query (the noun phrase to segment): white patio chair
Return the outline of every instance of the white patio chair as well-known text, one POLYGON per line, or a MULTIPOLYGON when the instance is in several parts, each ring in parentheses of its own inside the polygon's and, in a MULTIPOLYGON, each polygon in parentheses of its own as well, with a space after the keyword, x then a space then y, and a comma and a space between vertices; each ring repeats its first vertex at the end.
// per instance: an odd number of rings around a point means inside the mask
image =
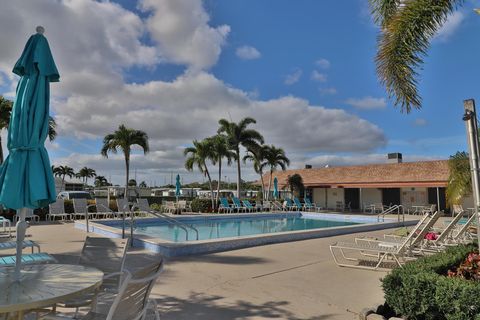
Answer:
POLYGON ((107 198, 95 198, 96 212, 95 217, 98 219, 100 217, 106 218, 114 216, 114 212, 110 209, 109 205, 108 200, 107 198))
POLYGON ((73 204, 74 212, 73 217, 78 218, 76 217, 85 218, 88 213, 90 219, 92 217, 95 218, 96 214, 97 213, 89 213, 88 210, 89 207, 87 199, 73 199, 73 204))
POLYGON ((65 212, 64 200, 62 199, 57 199, 56 202, 49 205, 49 213, 47 216, 48 220, 53 221, 57 218, 59 218, 63 221, 64 220, 72 220, 72 215, 65 212))
MULTIPOLYGON (((40 220, 40 216, 35 214, 34 213, 33 209, 27 208, 25 220, 27 221, 29 220, 33 222, 39 222, 40 220)), ((16 222, 19 220, 18 211, 17 212, 14 217, 14 218, 16 222)))
MULTIPOLYGON (((163 260, 141 270, 133 275, 127 271, 120 273, 124 279, 117 294, 113 296, 110 294, 99 294, 97 298, 94 306, 90 312, 84 316, 76 319, 91 320, 145 320, 148 309, 154 307, 155 319, 160 320, 155 301, 149 299, 150 293, 156 281, 163 270, 163 260)), ((38 318, 41 320, 67 320, 75 318, 53 313, 38 318)))
POLYGON ((124 216, 125 218, 131 216, 130 206, 128 200, 124 198, 119 198, 116 200, 117 206, 117 212, 114 214, 118 217, 120 217, 124 216))

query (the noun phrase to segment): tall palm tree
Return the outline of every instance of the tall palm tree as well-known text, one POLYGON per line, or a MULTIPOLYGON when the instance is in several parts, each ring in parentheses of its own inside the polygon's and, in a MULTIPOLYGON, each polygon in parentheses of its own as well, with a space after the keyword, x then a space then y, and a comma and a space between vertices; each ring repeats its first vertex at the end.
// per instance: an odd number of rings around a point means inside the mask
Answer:
POLYGON ((227 161, 227 165, 231 165, 232 161, 235 157, 235 155, 229 148, 227 138, 225 135, 217 134, 217 135, 207 138, 211 145, 212 156, 210 160, 214 166, 218 163, 218 174, 217 193, 215 199, 215 204, 219 203, 220 188, 221 184, 222 170, 222 160, 224 157, 227 161))
POLYGON ((64 184, 66 176, 67 176, 70 178, 71 178, 76 175, 75 174, 74 169, 68 166, 57 166, 59 167, 52 166, 53 172, 53 174, 57 177, 61 177, 62 179, 62 181, 61 190, 65 189, 64 188, 64 184))
POLYGON ((265 166, 266 154, 269 148, 267 145, 263 145, 247 149, 247 154, 243 157, 244 164, 248 160, 253 162, 253 167, 255 172, 260 175, 261 185, 262 197, 262 201, 265 197, 265 185, 263 175, 263 170, 265 166))
POLYGON ((378 50, 376 58, 377 73, 381 82, 385 87, 390 97, 394 97, 395 105, 400 105, 402 111, 409 112, 414 108, 420 109, 421 105, 421 98, 417 90, 418 79, 418 71, 423 63, 432 38, 445 22, 448 16, 465 2, 461 0, 370 0, 374 20, 381 28, 378 44, 378 50))
POLYGON ((265 161, 262 167, 268 167, 270 171, 267 198, 268 201, 271 189, 273 171, 274 172, 279 166, 284 172, 290 164, 290 160, 286 156, 284 150, 281 148, 277 148, 274 145, 268 146, 265 152, 265 161))
POLYGON ((209 160, 213 159, 215 155, 213 152, 212 142, 208 139, 205 139, 201 141, 193 140, 193 147, 188 147, 184 149, 184 155, 187 157, 185 163, 185 167, 188 171, 192 171, 196 165, 197 169, 207 177, 211 193, 212 208, 215 208, 215 199, 213 190, 213 186, 211 176, 206 163, 209 160))
POLYGON ((95 185, 96 187, 100 187, 108 185, 108 181, 104 176, 100 176, 98 174, 95 178, 95 185))
POLYGON ((103 146, 101 150, 101 154, 108 159, 108 153, 110 152, 116 154, 119 148, 123 152, 125 160, 126 174, 125 187, 125 191, 124 198, 127 199, 128 195, 129 173, 130 165, 131 147, 135 145, 140 146, 143 150, 144 154, 149 153, 148 135, 144 131, 128 128, 123 124, 113 133, 105 136, 103 142, 103 146))
POLYGON ((450 173, 447 186, 446 191, 447 202, 452 205, 455 204, 459 204, 464 197, 472 192, 471 177, 470 167, 468 154, 465 152, 458 152, 454 155, 450 156, 448 163, 449 171, 450 173))
POLYGON ((292 174, 294 175, 289 175, 287 179, 287 185, 290 190, 292 198, 294 195, 295 191, 297 191, 299 195, 300 193, 304 188, 303 179, 299 174, 292 174))
POLYGON ((76 175, 77 177, 82 179, 84 184, 87 185, 88 181, 88 178, 92 178, 96 176, 96 171, 93 169, 86 167, 81 168, 79 171, 76 175))
MULTIPOLYGON (((13 102, 7 99, 0 95, 0 131, 4 129, 8 129, 9 124, 11 116, 11 112, 13 107, 13 102)), ((56 129, 56 122, 54 118, 50 116, 49 118, 48 137, 51 142, 56 138, 57 134, 56 129)), ((0 136, 0 164, 4 163, 4 158, 1 138, 0 136)))
POLYGON ((231 122, 225 119, 220 119, 219 122, 220 128, 218 129, 218 133, 223 133, 226 135, 229 147, 235 154, 235 159, 237 163, 237 196, 240 197, 241 181, 240 146, 247 148, 253 148, 259 144, 264 144, 264 137, 257 131, 253 129, 248 129, 249 124, 255 124, 256 120, 250 117, 246 117, 239 122, 240 123, 231 122))

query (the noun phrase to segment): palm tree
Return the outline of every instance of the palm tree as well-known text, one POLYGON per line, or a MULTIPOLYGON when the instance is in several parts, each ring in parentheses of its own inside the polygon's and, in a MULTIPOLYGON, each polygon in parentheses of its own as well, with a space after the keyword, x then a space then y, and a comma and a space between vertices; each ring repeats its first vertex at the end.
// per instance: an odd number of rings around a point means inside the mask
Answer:
POLYGON ((77 177, 82 179, 84 184, 87 185, 88 181, 88 178, 92 178, 96 176, 96 171, 93 169, 86 167, 81 168, 79 171, 76 175, 77 177))
MULTIPOLYGON (((13 102, 7 99, 0 95, 0 131, 4 129, 8 129, 9 124, 11 116, 11 112, 13 107, 13 102)), ((56 138, 57 134, 56 129, 56 122, 54 118, 50 116, 49 119, 48 136, 50 141, 52 141, 56 138)), ((0 164, 4 163, 4 158, 1 138, 0 136, 0 164)))
POLYGON ((215 208, 215 200, 212 181, 206 162, 214 158, 215 156, 213 149, 212 143, 209 139, 205 139, 201 141, 193 140, 193 147, 188 147, 184 149, 184 154, 187 158, 185 162, 185 167, 188 171, 192 171, 196 165, 197 169, 207 177, 211 193, 212 208, 215 208))
POLYGON ((294 196, 294 192, 297 191, 299 195, 300 193, 304 188, 303 180, 301 176, 298 174, 294 174, 292 175, 287 177, 287 186, 289 187, 291 194, 292 198, 294 196))
POLYGON ((76 175, 75 174, 74 169, 68 166, 60 166, 56 167, 52 166, 53 172, 53 173, 56 177, 60 177, 62 178, 62 182, 61 189, 62 191, 64 188, 64 184, 65 178, 67 175, 70 179, 71 178, 76 175))
POLYGON ((230 122, 225 119, 220 119, 219 122, 220 128, 218 129, 218 133, 225 133, 229 147, 235 154, 235 159, 237 163, 237 196, 240 197, 241 179, 240 150, 240 146, 247 148, 253 148, 259 144, 264 144, 264 137, 257 131, 253 129, 247 129, 248 125, 257 123, 255 119, 249 117, 245 117, 238 124, 234 122, 230 122))
POLYGON ((217 193, 215 199, 215 204, 219 203, 220 188, 221 184, 222 170, 222 160, 224 157, 227 161, 227 165, 231 165, 232 161, 235 157, 235 155, 229 148, 228 144, 227 137, 223 135, 218 134, 209 138, 208 138, 211 148, 212 153, 210 159, 213 165, 216 165, 218 162, 218 172, 217 193))
POLYGON ((119 148, 123 152, 125 159, 126 174, 125 187, 125 192, 124 196, 126 200, 128 196, 129 175, 131 148, 134 144, 140 146, 143 150, 144 154, 149 153, 148 135, 144 131, 128 128, 123 124, 113 133, 105 136, 103 142, 103 146, 101 150, 101 154, 108 159, 108 151, 116 154, 119 148))
POLYGON ((146 182, 144 181, 142 181, 139 185, 139 187, 143 188, 147 188, 148 187, 146 182))
POLYGON ((458 152, 454 155, 450 156, 448 163, 449 171, 450 173, 446 190, 447 203, 451 204, 459 204, 464 196, 472 193, 471 177, 469 159, 467 152, 458 152))
POLYGON ((395 105, 401 105, 401 111, 410 112, 412 108, 421 108, 421 98, 417 90, 418 79, 418 71, 423 63, 423 59, 426 55, 432 38, 445 22, 450 14, 463 4, 463 0, 439 0, 413 1, 391 0, 370 0, 371 7, 375 22, 382 28, 378 41, 378 50, 376 58, 377 72, 381 82, 385 87, 390 97, 394 97, 395 105))
POLYGON ((98 176, 98 174, 95 178, 95 186, 98 187, 107 186, 108 184, 108 180, 103 176, 98 176))
POLYGON ((268 151, 269 147, 265 145, 262 145, 257 147, 247 149, 247 154, 243 157, 244 164, 248 160, 253 162, 253 167, 255 172, 260 175, 261 185, 262 197, 262 201, 265 197, 265 185, 263 175, 263 170, 265 166, 265 160, 266 152, 268 151))
POLYGON ((290 164, 290 160, 286 156, 284 150, 281 148, 277 148, 274 145, 268 146, 265 152, 265 161, 262 167, 269 167, 270 171, 267 198, 268 201, 270 195, 272 179, 273 172, 279 167, 284 171, 290 164))

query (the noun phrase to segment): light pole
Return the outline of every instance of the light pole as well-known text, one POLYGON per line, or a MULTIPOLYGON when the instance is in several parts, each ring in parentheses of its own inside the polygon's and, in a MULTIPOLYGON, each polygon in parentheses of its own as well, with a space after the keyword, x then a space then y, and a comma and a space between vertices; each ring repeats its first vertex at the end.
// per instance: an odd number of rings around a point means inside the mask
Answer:
MULTIPOLYGON (((480 206, 480 197, 479 164, 478 159, 479 161, 479 142, 477 118, 476 113, 475 102, 473 99, 464 100, 464 107, 465 113, 462 119, 466 122, 467 137, 467 141, 469 149, 469 156, 471 172, 472 186, 472 190, 474 201, 474 213, 477 217, 477 229, 480 227, 480 222, 479 217, 478 210, 480 206)), ((477 230, 477 237, 480 245, 480 230, 477 230)))

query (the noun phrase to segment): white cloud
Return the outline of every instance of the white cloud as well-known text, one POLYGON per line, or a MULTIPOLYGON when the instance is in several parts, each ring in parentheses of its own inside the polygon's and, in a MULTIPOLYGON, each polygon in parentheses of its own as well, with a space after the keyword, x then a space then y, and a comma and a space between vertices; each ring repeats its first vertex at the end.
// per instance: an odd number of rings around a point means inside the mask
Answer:
POLYGON ((250 60, 257 59, 261 57, 261 53, 255 48, 251 46, 245 46, 247 45, 239 47, 236 50, 236 55, 241 59, 246 60, 250 60))
POLYGON ((440 41, 447 41, 458 29, 464 20, 465 18, 465 14, 460 11, 456 11, 450 15, 447 19, 446 21, 438 31, 434 38, 440 41))
POLYGON ((386 106, 386 102, 385 98, 376 98, 369 96, 362 98, 350 98, 345 101, 345 103, 352 106, 357 109, 365 110, 384 109, 386 106))
POLYGON ((285 75, 284 84, 289 85, 295 84, 295 83, 299 81, 302 75, 303 71, 300 69, 295 69, 292 73, 286 76, 285 75))
POLYGON ((209 20, 209 16, 205 10, 201 0, 140 0, 140 7, 146 12, 150 13, 150 17, 147 20, 147 27, 154 40, 158 43, 162 53, 169 61, 180 64, 186 64, 195 70, 207 69, 216 64, 221 52, 221 48, 225 43, 230 30, 229 25, 223 25, 216 27, 212 27, 208 24, 209 20))
POLYGON ((322 58, 315 61, 315 65, 323 69, 327 69, 329 68, 331 64, 329 60, 322 58))
POLYGON ((325 88, 319 88, 319 92, 323 95, 332 95, 337 94, 337 89, 333 87, 329 87, 325 88))
MULTIPOLYGON (((182 149, 193 140, 215 134, 219 117, 238 119, 251 115, 259 121, 254 127, 263 133, 267 142, 283 147, 294 158, 313 152, 369 152, 386 144, 386 138, 379 127, 346 111, 312 104, 301 98, 288 96, 267 100, 259 100, 257 95, 234 88, 204 70, 216 63, 228 33, 227 26, 213 28, 208 25, 209 17, 199 1, 188 0, 164 1, 143 0, 142 9, 152 13, 146 20, 112 2, 39 0, 35 1, 20 0, 3 2, 0 12, 0 43, 9 43, 0 47, 0 72, 8 86, 15 88, 16 79, 10 72, 34 26, 43 22, 61 77, 61 82, 51 85, 51 106, 58 124, 59 140, 47 147, 56 154, 68 154, 71 147, 74 152, 68 156, 52 159, 55 164, 63 163, 78 168, 87 165, 97 170, 121 177, 123 173, 123 161, 120 155, 105 159, 92 149, 70 146, 61 141, 80 141, 96 147, 106 134, 112 132, 121 124, 146 131, 150 138, 151 152, 147 157, 134 155, 131 166, 146 178, 176 172, 184 172, 182 149), (124 71, 133 67, 149 69, 168 62, 185 64, 188 68, 185 73, 170 81, 147 80, 143 83, 128 83, 125 79, 124 71), (144 40, 150 35, 154 38, 158 47, 144 40)), ((297 69, 286 79, 291 85, 301 78, 303 70, 297 69)), ((246 177, 254 177, 252 171, 247 168, 246 177)), ((235 168, 226 168, 227 175, 235 168)))
POLYGON ((427 125, 427 120, 422 118, 416 118, 414 121, 414 125, 417 126, 423 126, 427 125))
POLYGON ((319 72, 317 70, 313 70, 315 71, 312 71, 311 78, 312 80, 320 82, 326 82, 327 80, 327 75, 319 72))

